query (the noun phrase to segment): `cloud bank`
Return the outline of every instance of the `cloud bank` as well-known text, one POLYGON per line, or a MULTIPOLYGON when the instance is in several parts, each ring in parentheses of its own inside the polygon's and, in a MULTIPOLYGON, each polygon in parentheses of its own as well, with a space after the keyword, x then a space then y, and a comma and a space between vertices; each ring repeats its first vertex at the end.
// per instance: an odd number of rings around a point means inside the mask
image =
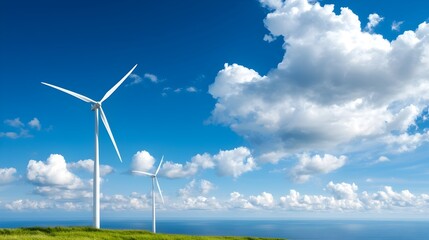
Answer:
MULTIPOLYGON (((400 35, 393 41, 386 40, 383 36, 361 28, 361 23, 357 15, 347 8, 342 8, 339 14, 335 14, 333 5, 312 4, 305 0, 271 1, 263 0, 262 3, 271 9, 264 22, 272 37, 284 39, 284 58, 278 65, 265 75, 259 73, 254 70, 238 64, 225 64, 225 68, 219 71, 214 82, 209 88, 209 92, 217 101, 211 116, 212 122, 227 125, 235 132, 247 140, 255 150, 259 161, 276 162, 281 159, 296 154, 310 152, 347 153, 365 144, 387 146, 393 151, 398 148, 400 152, 413 150, 429 138, 427 129, 417 129, 416 119, 422 116, 428 104, 429 76, 429 24, 424 22, 414 31, 407 31, 400 35), (407 131, 414 127, 419 131, 407 131)), ((372 14, 367 28, 372 29, 383 19, 379 16, 372 14)))

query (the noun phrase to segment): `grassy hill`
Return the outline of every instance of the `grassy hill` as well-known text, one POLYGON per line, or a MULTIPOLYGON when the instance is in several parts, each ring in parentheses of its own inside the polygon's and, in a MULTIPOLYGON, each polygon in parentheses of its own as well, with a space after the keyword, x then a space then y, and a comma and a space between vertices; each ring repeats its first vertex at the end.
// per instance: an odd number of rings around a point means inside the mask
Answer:
POLYGON ((6 239, 9 240, 13 239, 26 240, 49 240, 53 239, 58 240, 93 240, 97 239, 108 240, 112 239, 119 240, 137 240, 142 239, 185 240, 253 240, 262 239, 264 238, 242 237, 205 236, 192 236, 186 235, 164 234, 154 234, 148 231, 136 230, 100 230, 89 227, 50 227, 46 228, 42 227, 33 227, 29 228, 0 229, 0 240, 6 239))

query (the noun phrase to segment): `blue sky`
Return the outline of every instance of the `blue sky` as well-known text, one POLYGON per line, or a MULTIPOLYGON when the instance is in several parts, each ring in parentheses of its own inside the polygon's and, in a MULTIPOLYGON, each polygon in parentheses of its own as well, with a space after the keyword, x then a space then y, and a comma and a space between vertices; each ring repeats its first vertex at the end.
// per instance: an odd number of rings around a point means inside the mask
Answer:
POLYGON ((61 2, 55 1, 28 1, 0 2, 0 9, 0 207, 3 217, 24 219, 44 218, 91 218, 94 116, 88 104, 40 83, 47 82, 98 100, 137 63, 135 71, 103 105, 124 162, 120 163, 104 127, 100 125, 100 159, 102 166, 102 218, 150 218, 150 180, 142 176, 130 175, 131 170, 153 171, 163 154, 166 161, 160 172, 160 181, 166 201, 158 213, 160 218, 405 218, 427 218, 429 209, 429 178, 427 113, 429 82, 429 32, 427 2, 413 0, 408 2, 356 0, 308 2, 304 0, 218 1, 186 1, 61 2))

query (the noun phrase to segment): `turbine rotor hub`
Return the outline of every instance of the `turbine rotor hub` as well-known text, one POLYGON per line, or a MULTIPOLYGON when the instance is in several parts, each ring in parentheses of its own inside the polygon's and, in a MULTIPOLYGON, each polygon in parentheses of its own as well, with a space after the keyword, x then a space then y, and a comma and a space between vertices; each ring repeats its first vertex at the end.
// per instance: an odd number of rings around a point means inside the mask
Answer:
POLYGON ((99 102, 92 104, 91 110, 93 111, 101 107, 101 103, 99 102))

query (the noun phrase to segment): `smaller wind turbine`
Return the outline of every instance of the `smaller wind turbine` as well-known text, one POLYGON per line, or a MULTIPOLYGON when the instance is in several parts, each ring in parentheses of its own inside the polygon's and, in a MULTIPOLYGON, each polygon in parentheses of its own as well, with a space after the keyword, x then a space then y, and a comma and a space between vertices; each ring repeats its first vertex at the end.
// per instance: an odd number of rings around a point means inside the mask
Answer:
POLYGON ((155 182, 158 189, 162 202, 163 204, 164 202, 164 201, 160 186, 157 177, 157 175, 161 167, 163 160, 164 156, 162 156, 162 158, 158 167, 154 174, 145 172, 143 171, 133 171, 131 172, 143 174, 148 176, 152 178, 152 189, 151 193, 152 197, 152 229, 153 233, 156 233, 156 227, 155 200, 155 182))

